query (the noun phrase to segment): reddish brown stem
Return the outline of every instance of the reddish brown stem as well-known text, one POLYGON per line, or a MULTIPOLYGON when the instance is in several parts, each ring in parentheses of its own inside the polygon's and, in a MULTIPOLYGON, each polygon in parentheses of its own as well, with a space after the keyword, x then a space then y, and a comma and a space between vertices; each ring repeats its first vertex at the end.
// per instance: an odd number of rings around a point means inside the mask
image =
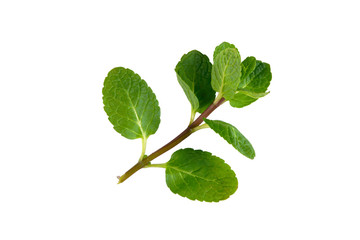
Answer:
POLYGON ((193 122, 182 132, 176 137, 168 143, 159 149, 143 159, 143 160, 137 163, 124 174, 122 176, 118 176, 119 182, 120 183, 124 182, 129 177, 149 163, 151 161, 166 152, 171 149, 177 145, 185 139, 192 134, 192 129, 198 126, 202 123, 204 118, 206 118, 218 107, 223 103, 225 102, 225 98, 221 98, 217 103, 213 103, 193 122))

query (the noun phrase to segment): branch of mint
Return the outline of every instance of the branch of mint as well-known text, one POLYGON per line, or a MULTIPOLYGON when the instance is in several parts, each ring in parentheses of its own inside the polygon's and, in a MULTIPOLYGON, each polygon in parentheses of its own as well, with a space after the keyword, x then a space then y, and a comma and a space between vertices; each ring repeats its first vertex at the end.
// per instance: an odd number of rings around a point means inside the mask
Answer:
POLYGON ((130 69, 119 67, 112 69, 104 80, 103 95, 104 109, 115 130, 128 139, 142 139, 142 149, 139 161, 123 175, 118 177, 120 183, 124 181, 142 168, 155 167, 165 168, 166 185, 174 193, 192 200, 211 202, 217 202, 229 198, 236 190, 238 186, 238 181, 235 173, 225 161, 209 152, 198 149, 187 148, 178 150, 173 153, 169 161, 159 164, 151 164, 151 161, 173 148, 192 134, 201 129, 210 128, 246 157, 254 159, 255 151, 248 139, 234 126, 221 120, 211 120, 207 117, 218 107, 227 100, 233 108, 242 108, 263 97, 269 93, 267 89, 272 77, 270 65, 253 57, 249 57, 242 61, 238 49, 232 44, 224 42, 215 48, 213 57, 214 63, 210 62, 208 57, 196 50, 190 51, 182 57, 175 69, 179 83, 183 90, 191 106, 191 119, 188 127, 172 140, 156 151, 149 155, 145 155, 147 138, 158 130, 160 119, 160 109, 159 104, 153 91, 141 77, 130 69), (194 122, 196 112, 201 114, 194 122))

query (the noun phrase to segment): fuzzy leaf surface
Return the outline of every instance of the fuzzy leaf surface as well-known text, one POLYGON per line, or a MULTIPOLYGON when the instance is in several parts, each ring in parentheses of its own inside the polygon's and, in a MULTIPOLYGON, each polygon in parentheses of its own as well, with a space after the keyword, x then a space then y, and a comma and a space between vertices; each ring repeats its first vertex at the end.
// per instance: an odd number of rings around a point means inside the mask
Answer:
POLYGON ((216 202, 226 199, 236 191, 238 186, 238 182, 234 172, 231 169, 224 161, 208 152, 189 148, 185 149, 181 149, 173 153, 170 160, 166 164, 166 181, 167 185, 173 193, 178 194, 189 199, 210 202, 216 202))
POLYGON ((139 75, 134 73, 132 70, 121 67, 117 67, 110 71, 104 81, 103 94, 104 109, 108 116, 110 121, 113 125, 115 130, 128 139, 146 138, 157 131, 160 121, 160 110, 158 102, 154 93, 144 80, 141 79, 139 75))
POLYGON ((236 91, 232 99, 230 99, 230 105, 239 108, 244 107, 254 102, 261 97, 268 95, 266 91, 271 82, 272 76, 270 65, 266 63, 256 60, 256 65, 254 69, 246 78, 242 79, 240 85, 239 83, 238 91, 236 91))
POLYGON ((177 65, 175 69, 177 76, 178 81, 182 88, 190 103, 192 107, 193 111, 197 111, 201 113, 214 101, 215 97, 215 92, 211 86, 211 73, 212 65, 209 60, 207 56, 196 50, 193 50, 183 56, 177 65))
POLYGON ((245 156, 251 159, 254 159, 255 155, 255 151, 251 144, 240 132, 237 128, 230 124, 219 120, 214 120, 204 119, 204 120, 206 124, 223 138, 237 150, 245 156))
POLYGON ((212 70, 212 77, 211 82, 212 88, 225 98, 226 100, 230 100, 234 95, 237 89, 240 82, 241 72, 241 58, 239 52, 234 48, 227 48, 218 54, 217 53, 212 70))

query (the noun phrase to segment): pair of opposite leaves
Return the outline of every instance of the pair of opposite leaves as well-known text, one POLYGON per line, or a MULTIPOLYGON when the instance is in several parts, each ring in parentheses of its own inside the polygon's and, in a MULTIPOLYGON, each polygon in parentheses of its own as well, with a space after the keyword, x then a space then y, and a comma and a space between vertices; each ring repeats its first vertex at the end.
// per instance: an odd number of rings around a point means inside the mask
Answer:
MULTIPOLYGON (((196 50, 191 51, 183 56, 175 69, 179 83, 183 89, 191 105, 193 116, 197 112, 201 113, 214 101, 216 92, 218 92, 218 98, 224 97, 234 107, 240 108, 248 105, 267 94, 267 89, 271 80, 271 72, 268 64, 257 60, 253 57, 248 57, 242 63, 239 52, 234 45, 225 42, 216 47, 214 54, 214 66, 210 62, 208 57, 196 50)), ((160 121, 160 108, 155 95, 145 81, 129 69, 118 67, 110 71, 104 82, 103 95, 104 108, 115 130, 128 139, 134 139, 141 138, 146 141, 148 137, 157 131, 160 121)), ((226 199, 236 191, 238 183, 235 174, 223 160, 204 151, 187 148, 176 151, 166 165, 166 182, 171 191, 185 197, 202 201, 218 201, 226 199)), ((218 120, 204 119, 205 123, 232 145, 241 153, 252 160, 255 156, 255 152, 249 141, 232 125, 218 120)))

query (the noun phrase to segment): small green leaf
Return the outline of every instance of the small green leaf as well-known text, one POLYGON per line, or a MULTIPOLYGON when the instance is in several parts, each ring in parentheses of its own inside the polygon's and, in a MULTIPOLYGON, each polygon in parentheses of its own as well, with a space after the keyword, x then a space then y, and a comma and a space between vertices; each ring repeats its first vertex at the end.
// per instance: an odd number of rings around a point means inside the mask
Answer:
POLYGON ((135 74, 132 70, 118 67, 111 70, 106 78, 105 78, 103 90, 103 101, 105 111, 109 117, 110 122, 114 125, 115 130, 128 139, 134 139, 141 138, 146 139, 157 131, 160 121, 160 109, 155 95, 145 81, 141 79, 139 75, 135 74))
POLYGON ((205 123, 208 124, 211 129, 212 129, 222 137, 236 149, 245 156, 251 159, 254 159, 255 155, 255 151, 252 146, 250 142, 241 134, 237 128, 228 123, 218 120, 214 120, 204 119, 205 123))
POLYGON ((218 96, 223 97, 227 100, 230 100, 234 95, 240 82, 241 70, 241 58, 239 52, 234 48, 227 48, 218 54, 217 53, 212 70, 212 76, 211 83, 212 87, 215 91, 220 92, 218 96))
POLYGON ((264 96, 268 94, 267 89, 270 84, 272 77, 270 66, 269 64, 256 60, 256 65, 252 72, 248 74, 248 76, 241 80, 238 89, 235 93, 232 99, 230 99, 230 105, 234 107, 240 108, 248 105, 254 102, 259 98, 264 96))
POLYGON ((215 92, 211 86, 211 71, 212 65, 209 60, 207 56, 196 50, 193 50, 183 56, 177 65, 175 69, 177 74, 177 78, 179 83, 183 89, 191 105, 194 112, 197 111, 201 113, 214 101, 215 97, 215 92))
POLYGON ((227 42, 225 42, 221 43, 219 46, 218 45, 215 49, 213 56, 213 60, 215 63, 215 60, 218 54, 224 50, 228 48, 232 48, 237 50, 237 48, 235 47, 236 46, 227 42))
POLYGON ((172 154, 171 159, 166 164, 166 181, 167 185, 173 193, 178 194, 189 199, 210 202, 216 202, 226 199, 236 191, 238 186, 238 182, 234 172, 231 169, 223 160, 204 151, 187 148, 188 149, 181 149, 172 154))

